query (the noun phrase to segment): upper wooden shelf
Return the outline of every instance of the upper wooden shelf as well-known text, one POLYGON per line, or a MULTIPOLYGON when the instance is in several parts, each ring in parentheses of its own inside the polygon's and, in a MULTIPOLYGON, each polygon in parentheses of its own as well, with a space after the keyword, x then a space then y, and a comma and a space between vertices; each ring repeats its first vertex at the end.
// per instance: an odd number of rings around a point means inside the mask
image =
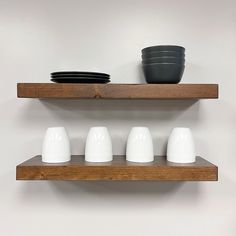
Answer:
POLYGON ((218 98, 218 84, 111 84, 73 84, 39 83, 17 83, 17 96, 20 98, 44 98, 51 99, 49 98, 70 99, 214 99, 218 98))
POLYGON ((112 162, 102 163, 90 163, 85 161, 84 156, 80 155, 78 156, 73 156, 70 162, 55 164, 51 164, 43 163, 41 156, 36 156, 17 166, 16 171, 16 179, 19 180, 147 180, 170 181, 217 181, 218 177, 218 167, 200 157, 197 158, 195 163, 187 164, 179 164, 168 162, 164 156, 156 156, 154 162, 148 163, 137 163, 127 162, 124 156, 114 156, 114 160, 112 162))

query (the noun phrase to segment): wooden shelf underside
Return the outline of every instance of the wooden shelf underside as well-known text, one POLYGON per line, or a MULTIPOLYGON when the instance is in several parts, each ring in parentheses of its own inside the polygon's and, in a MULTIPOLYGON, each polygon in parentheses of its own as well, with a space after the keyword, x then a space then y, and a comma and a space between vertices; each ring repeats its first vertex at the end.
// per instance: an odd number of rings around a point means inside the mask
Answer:
POLYGON ((218 98, 218 84, 111 84, 74 84, 40 83, 17 83, 17 96, 20 98, 44 98, 51 99, 49 98, 60 99, 214 99, 218 98))
POLYGON ((71 162, 56 164, 49 164, 41 162, 41 156, 36 156, 17 166, 16 171, 16 179, 19 180, 140 180, 173 181, 217 181, 218 177, 218 167, 198 156, 196 163, 186 164, 179 164, 167 162, 165 157, 161 156, 156 156, 154 162, 150 163, 134 163, 125 161, 125 156, 114 156, 114 160, 112 162, 102 163, 93 163, 85 162, 83 155, 72 156, 71 162))

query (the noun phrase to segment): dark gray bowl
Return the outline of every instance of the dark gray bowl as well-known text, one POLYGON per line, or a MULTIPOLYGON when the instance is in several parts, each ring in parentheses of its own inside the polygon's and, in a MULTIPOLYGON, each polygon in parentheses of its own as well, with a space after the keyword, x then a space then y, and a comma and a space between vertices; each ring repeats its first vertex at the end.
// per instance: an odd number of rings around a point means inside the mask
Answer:
POLYGON ((172 57, 185 58, 185 53, 182 53, 174 51, 155 51, 153 52, 147 52, 142 54, 142 59, 147 59, 155 57, 172 57))
POLYGON ((184 66, 185 60, 184 58, 172 57, 153 57, 153 58, 142 60, 142 63, 143 65, 153 63, 172 63, 183 64, 184 66))
POLYGON ((147 83, 154 84, 176 84, 180 82, 185 68, 185 66, 183 65, 178 64, 174 63, 152 63, 154 64, 143 65, 143 69, 145 77, 147 83))
POLYGON ((142 53, 148 52, 159 51, 176 51, 182 53, 186 52, 185 51, 185 48, 181 46, 173 45, 159 45, 155 46, 147 47, 143 49, 142 48, 142 53))

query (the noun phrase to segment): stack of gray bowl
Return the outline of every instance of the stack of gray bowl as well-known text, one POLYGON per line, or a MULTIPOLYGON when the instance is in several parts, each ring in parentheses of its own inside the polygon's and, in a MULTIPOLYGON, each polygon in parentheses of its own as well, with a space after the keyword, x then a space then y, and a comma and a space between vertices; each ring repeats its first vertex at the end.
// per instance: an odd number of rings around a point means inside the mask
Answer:
POLYGON ((142 64, 145 77, 147 83, 156 84, 175 84, 179 83, 182 77, 185 67, 185 48, 180 46, 170 45, 158 45, 160 46, 155 46, 144 48, 142 51, 142 64))

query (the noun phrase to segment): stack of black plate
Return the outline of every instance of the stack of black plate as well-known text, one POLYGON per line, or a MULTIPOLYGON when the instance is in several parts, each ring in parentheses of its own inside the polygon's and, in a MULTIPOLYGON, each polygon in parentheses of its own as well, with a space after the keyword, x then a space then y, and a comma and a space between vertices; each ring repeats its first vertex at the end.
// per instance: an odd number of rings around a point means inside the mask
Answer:
POLYGON ((182 77, 185 67, 185 48, 180 46, 170 45, 158 45, 160 46, 155 46, 144 48, 142 51, 142 62, 144 74, 146 79, 147 83, 179 83, 182 77))
POLYGON ((51 77, 52 77, 51 81, 58 83, 109 83, 110 81, 110 76, 109 74, 94 72, 73 71, 62 71, 60 72, 55 72, 51 73, 51 77))

